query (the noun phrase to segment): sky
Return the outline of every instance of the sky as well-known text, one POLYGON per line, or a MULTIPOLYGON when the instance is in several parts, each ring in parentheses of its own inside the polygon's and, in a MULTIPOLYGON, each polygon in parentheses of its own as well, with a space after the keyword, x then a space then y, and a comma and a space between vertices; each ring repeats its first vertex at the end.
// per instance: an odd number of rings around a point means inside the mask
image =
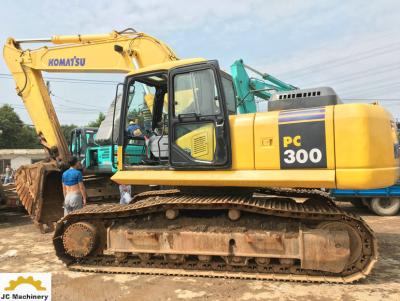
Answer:
MULTIPOLYGON (((69 1, 14 1, 2 0, 0 12, 0 42, 5 43, 7 37, 22 38, 48 38, 53 35, 106 33, 130 27, 156 37, 168 44, 180 58, 203 57, 209 59, 218 59, 222 68, 229 71, 229 66, 237 59, 242 58, 246 64, 301 88, 328 86, 334 88, 344 102, 369 102, 377 100, 393 114, 395 118, 400 118, 400 1, 393 0, 367 1, 350 0, 344 1, 241 0, 197 1, 188 0, 164 1, 159 0, 69 1)), ((115 84, 86 84, 53 80, 49 82, 60 123, 84 125, 96 118, 99 112, 106 111, 115 94, 115 84)), ((12 105, 25 123, 32 124, 21 100, 16 94, 14 81, 7 76, 9 72, 4 62, 0 58, 0 105, 7 103, 12 105)), ((52 73, 43 75, 49 77, 122 81, 123 75, 73 74, 52 73)), ((32 49, 39 45, 26 45, 32 49)))

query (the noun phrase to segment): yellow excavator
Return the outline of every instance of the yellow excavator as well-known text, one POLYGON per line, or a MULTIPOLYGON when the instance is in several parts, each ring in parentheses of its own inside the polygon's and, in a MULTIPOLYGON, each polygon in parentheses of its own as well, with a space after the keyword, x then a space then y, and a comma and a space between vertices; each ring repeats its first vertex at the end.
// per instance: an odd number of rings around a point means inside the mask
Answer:
MULTIPOLYGON (((219 68, 218 62, 198 58, 177 60, 162 42, 157 49, 162 49, 164 61, 156 64, 149 58, 160 58, 160 52, 142 51, 142 33, 135 33, 138 43, 115 43, 98 55, 100 61, 107 61, 108 56, 137 62, 122 86, 122 100, 115 104, 113 130, 117 146, 112 148, 114 164, 118 171, 111 179, 122 185, 167 185, 175 189, 144 192, 135 196, 129 205, 88 206, 64 217, 57 224, 53 240, 56 254, 71 270, 118 273, 134 273, 325 282, 353 282, 369 274, 377 259, 377 242, 373 232, 361 218, 343 211, 334 204, 329 196, 318 188, 373 188, 392 185, 398 177, 398 144, 393 117, 385 110, 376 104, 343 104, 269 112, 236 115, 236 99, 231 77, 219 68), (143 138, 126 136, 130 114, 147 105, 152 99, 148 139, 145 144, 148 157, 139 164, 129 164, 127 148, 143 138), (140 59, 145 54, 150 60, 140 59)), ((70 43, 93 49, 93 45, 104 44, 110 35, 78 36, 52 38, 53 42, 70 43)), ((334 97, 332 89, 311 92, 296 91, 294 98, 334 97)), ((27 71, 17 62, 14 67, 19 69, 17 86, 23 91, 27 71)), ((45 56, 44 65, 59 64, 74 56, 67 57, 45 56)), ((9 39, 6 48, 18 48, 18 40, 9 39)), ((89 62, 83 53, 78 56, 81 61, 89 62)), ((64 70, 76 71, 69 65, 64 70)))
MULTIPOLYGON (((44 162, 23 166, 16 172, 16 188, 22 203, 34 222, 43 232, 51 231, 55 222, 62 217, 63 196, 61 186, 61 172, 66 166, 71 152, 62 133, 60 125, 43 78, 42 72, 107 73, 127 73, 142 66, 165 62, 177 59, 175 53, 159 40, 142 33, 137 33, 130 29, 119 32, 114 31, 108 35, 74 36, 54 36, 50 39, 8 39, 4 47, 3 53, 5 61, 15 80, 17 93, 22 99, 42 144, 48 153, 48 159, 44 162), (52 43, 53 45, 41 47, 37 49, 22 49, 23 43, 52 43), (126 49, 122 54, 114 49, 119 47, 126 49)), ((88 192, 88 196, 97 199, 104 197, 113 196, 118 189, 109 182, 111 172, 89 172, 85 182, 88 192)))

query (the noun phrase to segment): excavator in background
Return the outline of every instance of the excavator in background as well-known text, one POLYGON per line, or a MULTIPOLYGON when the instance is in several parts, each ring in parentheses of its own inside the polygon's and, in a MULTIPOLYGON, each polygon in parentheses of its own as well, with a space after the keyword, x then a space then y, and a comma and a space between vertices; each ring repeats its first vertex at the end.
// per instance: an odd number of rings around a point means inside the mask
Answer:
POLYGON ((269 74, 261 72, 250 66, 245 64, 242 59, 237 59, 230 67, 233 82, 236 93, 238 114, 257 113, 257 100, 267 101, 267 111, 275 111, 296 109, 318 107, 337 104, 341 102, 334 90, 329 87, 321 87, 305 89, 300 89, 290 84, 284 82, 269 74), (258 76, 259 77, 251 77, 247 70, 258 76))
MULTIPOLYGON (((312 99, 339 103, 317 107, 242 114, 238 115, 236 94, 231 76, 220 69, 217 61, 199 58, 178 60, 160 40, 154 49, 146 48, 146 33, 134 33, 130 43, 113 43, 97 53, 102 63, 130 53, 129 61, 138 62, 117 90, 113 113, 111 148, 112 165, 117 171, 112 178, 117 184, 170 186, 175 189, 144 192, 135 196, 130 205, 87 206, 71 213, 57 222, 53 240, 56 255, 72 270, 96 272, 210 276, 217 277, 346 283, 358 280, 369 274, 377 259, 377 242, 373 232, 361 218, 344 212, 333 203, 329 195, 313 188, 373 188, 391 185, 396 181, 399 170, 398 142, 392 115, 377 104, 340 104, 333 90, 315 89, 312 93, 300 90, 283 92, 281 99, 302 100, 312 99), (144 138, 125 135, 130 114, 145 106, 150 113, 149 136, 145 151, 151 156, 137 164, 130 164, 128 148, 144 138), (143 61, 142 54, 150 59, 143 61), (155 57, 162 60, 155 64, 155 57)), ((95 44, 102 44, 109 35, 77 35, 51 39, 68 43, 77 51, 76 43, 91 50, 95 44)), ((17 89, 24 90, 24 69, 16 62, 17 89)), ((18 40, 9 39, 5 49, 5 57, 19 44, 18 40)), ((47 55, 44 61, 48 65, 61 62, 61 58, 47 55)), ((79 59, 89 62, 82 51, 79 59)), ((19 57, 25 56, 19 48, 19 57)))
POLYGON ((269 74, 261 72, 250 66, 245 64, 242 59, 238 59, 230 66, 231 74, 236 93, 237 101, 237 108, 239 114, 253 113, 257 112, 256 97, 265 101, 270 100, 274 92, 290 91, 298 89, 298 88, 290 84, 284 82, 269 74), (259 76, 259 78, 250 76, 247 70, 259 76))
MULTIPOLYGON (((111 149, 111 144, 110 140, 102 140, 96 139, 98 130, 108 126, 102 123, 99 128, 89 127, 81 127, 73 129, 70 134, 70 139, 71 143, 68 146, 70 155, 78 158, 82 164, 84 175, 84 180, 88 201, 90 203, 102 203, 111 201, 116 202, 120 196, 119 188, 114 182, 110 181, 110 177, 116 171, 112 168, 111 149)), ((130 164, 137 164, 145 157, 144 148, 144 144, 130 145, 128 150, 130 164)), ((56 216, 55 214, 52 218, 53 222, 61 218, 62 215, 56 216)), ((42 215, 47 208, 45 205, 42 209, 42 215)), ((57 199, 62 200, 62 195, 57 199)))
MULTIPOLYGON (((113 197, 119 194, 118 187, 109 180, 112 173, 111 160, 111 136, 106 134, 111 133, 107 128, 111 123, 105 124, 98 142, 93 142, 93 138, 87 129, 76 129, 72 134, 72 143, 69 147, 62 133, 58 119, 42 76, 42 72, 54 72, 127 73, 140 67, 169 61, 177 59, 175 54, 170 48, 160 41, 150 36, 128 29, 120 32, 113 31, 109 34, 78 37, 74 36, 55 36, 50 39, 20 40, 8 39, 4 47, 3 53, 5 61, 17 85, 17 94, 21 97, 43 146, 47 150, 48 156, 47 162, 41 162, 21 167, 16 173, 16 189, 22 203, 34 222, 43 231, 51 231, 53 225, 63 214, 63 198, 61 182, 61 173, 67 166, 67 162, 71 155, 76 155, 84 161, 86 169, 85 184, 87 188, 89 200, 94 199, 113 197), (22 49, 21 44, 26 43, 38 43, 53 43, 53 46, 44 46, 37 49, 22 49), (85 145, 90 142, 90 146, 85 145)), ((133 155, 128 161, 132 164, 138 161, 143 149, 143 142, 136 145, 131 145, 128 152, 133 155)))
MULTIPOLYGON (((85 173, 94 175, 105 174, 109 176, 115 171, 112 166, 111 149, 111 141, 107 140, 97 139, 97 136, 99 129, 101 130, 105 127, 109 126, 102 123, 99 128, 91 127, 82 127, 73 129, 70 135, 71 135, 69 149, 71 155, 77 157, 80 161, 84 169, 85 173)), ((130 145, 128 151, 130 156, 129 157, 130 164, 138 164, 146 157, 144 143, 139 143, 135 145, 130 145)), ((91 193, 89 189, 89 195, 93 196, 94 192, 91 193)), ((117 189, 117 193, 119 197, 119 190, 117 189)))

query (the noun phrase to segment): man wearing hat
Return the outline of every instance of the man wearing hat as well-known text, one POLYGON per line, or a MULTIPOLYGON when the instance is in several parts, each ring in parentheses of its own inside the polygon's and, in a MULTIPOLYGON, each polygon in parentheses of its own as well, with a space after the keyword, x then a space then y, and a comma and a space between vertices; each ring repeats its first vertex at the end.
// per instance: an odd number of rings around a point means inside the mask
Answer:
POLYGON ((142 131, 139 125, 138 124, 138 119, 134 119, 136 120, 131 120, 127 129, 127 133, 129 137, 142 137, 144 136, 142 131))

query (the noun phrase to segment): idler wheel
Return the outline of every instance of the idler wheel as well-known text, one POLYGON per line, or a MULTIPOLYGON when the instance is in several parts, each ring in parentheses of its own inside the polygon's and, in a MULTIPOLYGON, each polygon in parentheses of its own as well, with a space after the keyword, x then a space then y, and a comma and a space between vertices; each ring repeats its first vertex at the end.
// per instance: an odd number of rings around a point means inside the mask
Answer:
POLYGON ((354 228, 347 224, 342 222, 333 221, 331 222, 324 222, 319 225, 318 228, 333 231, 345 231, 348 233, 350 240, 350 256, 349 260, 348 265, 350 265, 354 263, 360 258, 362 254, 362 250, 363 246, 362 239, 359 234, 357 230, 354 229, 354 228))
POLYGON ((88 255, 95 249, 97 242, 97 231, 95 226, 89 223, 85 222, 78 222, 68 226, 62 237, 64 248, 67 254, 71 256, 76 258, 80 258, 84 257, 88 255))

